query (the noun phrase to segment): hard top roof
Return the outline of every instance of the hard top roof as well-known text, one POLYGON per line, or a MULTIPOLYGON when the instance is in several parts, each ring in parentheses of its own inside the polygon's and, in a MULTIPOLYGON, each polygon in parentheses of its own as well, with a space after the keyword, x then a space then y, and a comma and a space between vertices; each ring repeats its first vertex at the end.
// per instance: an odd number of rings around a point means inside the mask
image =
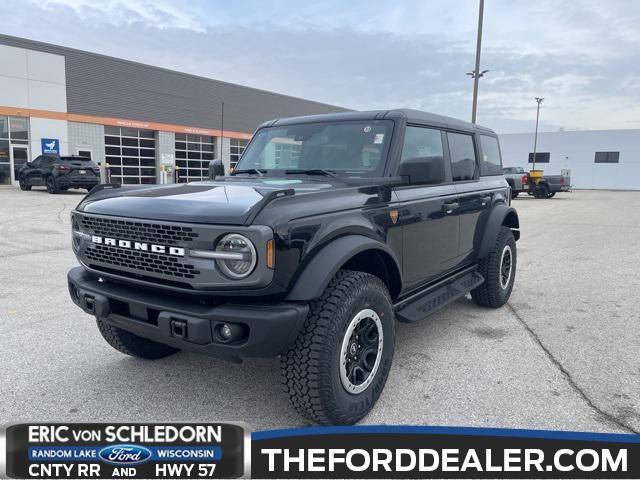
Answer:
POLYGON ((406 118, 407 122, 424 125, 449 128, 457 130, 495 134, 491 129, 450 117, 445 116, 413 109, 393 109, 391 110, 363 111, 346 112, 275 119, 264 123, 260 126, 289 125, 303 123, 346 120, 366 120, 381 119, 406 118))

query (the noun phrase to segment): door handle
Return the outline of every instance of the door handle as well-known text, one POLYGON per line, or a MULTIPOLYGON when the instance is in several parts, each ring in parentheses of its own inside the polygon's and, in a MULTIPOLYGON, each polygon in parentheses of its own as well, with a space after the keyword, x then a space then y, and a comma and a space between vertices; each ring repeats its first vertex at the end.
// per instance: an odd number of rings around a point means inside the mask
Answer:
POLYGON ((442 209, 446 214, 450 214, 452 213, 460 207, 460 204, 457 202, 449 202, 451 203, 446 203, 442 205, 442 209))

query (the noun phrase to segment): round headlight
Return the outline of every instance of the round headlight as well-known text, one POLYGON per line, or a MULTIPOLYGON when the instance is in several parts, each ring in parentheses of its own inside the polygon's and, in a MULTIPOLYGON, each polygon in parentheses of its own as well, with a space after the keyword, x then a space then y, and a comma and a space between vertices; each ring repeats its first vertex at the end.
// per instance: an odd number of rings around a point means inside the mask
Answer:
POLYGON ((239 234, 228 234, 221 239, 216 246, 216 252, 227 253, 229 258, 220 258, 216 259, 217 265, 225 275, 233 279, 240 279, 245 277, 252 273, 257 262, 257 256, 255 247, 249 239, 239 234))

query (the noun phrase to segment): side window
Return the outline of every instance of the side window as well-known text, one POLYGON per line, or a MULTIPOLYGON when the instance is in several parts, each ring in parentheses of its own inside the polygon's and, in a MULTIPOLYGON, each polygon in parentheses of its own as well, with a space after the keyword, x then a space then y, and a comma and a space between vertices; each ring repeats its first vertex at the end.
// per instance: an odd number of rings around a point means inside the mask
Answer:
POLYGON ((40 168, 41 166, 42 156, 38 156, 35 160, 32 161, 31 166, 34 168, 40 168))
POLYGON ((409 176, 422 179, 421 183, 432 185, 446 182, 446 175, 442 134, 440 130, 428 128, 411 126, 406 126, 405 135, 401 158, 401 169, 406 172, 412 172, 409 176))
POLYGON ((472 135, 447 132, 452 169, 453 181, 466 181, 475 179, 476 169, 476 154, 472 135))
POLYGON ((502 164, 500 150, 497 138, 484 135, 479 135, 482 152, 482 159, 480 167, 480 172, 481 176, 502 175, 502 164))

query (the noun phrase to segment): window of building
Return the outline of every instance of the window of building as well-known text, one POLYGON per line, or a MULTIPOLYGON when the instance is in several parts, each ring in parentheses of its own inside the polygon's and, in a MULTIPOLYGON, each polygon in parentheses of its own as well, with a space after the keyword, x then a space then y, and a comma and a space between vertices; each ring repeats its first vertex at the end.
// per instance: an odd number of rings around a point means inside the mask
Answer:
MULTIPOLYGON (((550 152, 536 152, 536 163, 549 163, 550 161, 550 152)), ((533 155, 532 151, 529 155, 528 159, 528 163, 533 163, 533 155)))
POLYGON ((274 164, 272 168, 297 168, 301 150, 300 142, 292 142, 290 143, 275 143, 274 145, 275 149, 274 164))
POLYGON ((231 169, 235 168, 243 153, 249 141, 245 140, 232 138, 230 141, 230 163, 231 169))
POLYGON ((105 148, 106 162, 109 166, 110 179, 111 183, 134 184, 156 184, 155 132, 150 130, 105 126, 105 148))
POLYGON ((452 171, 454 181, 468 181, 476 178, 477 167, 476 154, 472 135, 447 132, 447 135, 449 148, 450 152, 452 171))
POLYGON ((482 160, 480 166, 480 174, 483 176, 502 175, 502 165, 500 149, 497 138, 485 135, 479 135, 482 152, 482 160))
POLYGON ((619 163, 619 152, 595 152, 595 163, 619 163))
POLYGON ((202 180, 207 178, 209 164, 215 157, 215 137, 177 133, 175 136, 175 149, 176 165, 178 168, 178 181, 181 183, 185 182, 202 180))

